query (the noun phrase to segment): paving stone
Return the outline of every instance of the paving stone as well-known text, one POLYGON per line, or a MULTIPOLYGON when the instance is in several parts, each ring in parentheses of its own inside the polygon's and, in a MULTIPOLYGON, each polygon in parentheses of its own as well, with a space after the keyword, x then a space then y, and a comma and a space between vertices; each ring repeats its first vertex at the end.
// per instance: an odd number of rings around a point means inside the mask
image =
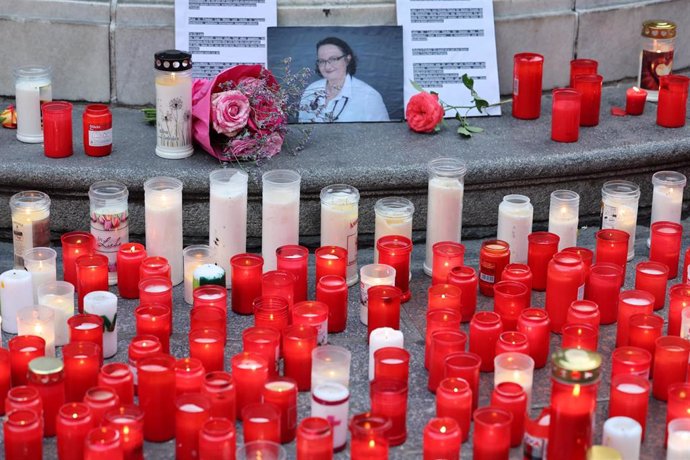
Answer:
POLYGON ((539 15, 552 12, 572 11, 574 8, 575 0, 494 0, 493 3, 495 17, 499 18, 515 16, 520 16, 539 15))

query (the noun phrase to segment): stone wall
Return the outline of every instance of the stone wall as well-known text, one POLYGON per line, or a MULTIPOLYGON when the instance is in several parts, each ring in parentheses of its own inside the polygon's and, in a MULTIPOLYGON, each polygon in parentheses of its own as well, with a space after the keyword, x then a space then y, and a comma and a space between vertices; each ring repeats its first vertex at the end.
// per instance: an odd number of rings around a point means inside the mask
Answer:
MULTIPOLYGON (((0 95, 14 95, 12 68, 37 62, 53 67, 53 95, 57 99, 118 102, 124 104, 149 104, 153 98, 151 61, 154 51, 174 47, 174 0, 0 0, 0 37, 4 60, 0 76, 0 95)), ((568 63, 574 56, 598 59, 600 72, 608 82, 636 75, 640 45, 640 25, 644 19, 667 18, 676 21, 679 27, 675 64, 676 69, 690 66, 690 0, 494 0, 501 94, 511 92, 512 56, 517 52, 528 50, 545 54, 544 88, 548 89, 566 84, 569 71, 568 63)), ((396 23, 394 0, 278 0, 278 25, 390 25, 396 23)))

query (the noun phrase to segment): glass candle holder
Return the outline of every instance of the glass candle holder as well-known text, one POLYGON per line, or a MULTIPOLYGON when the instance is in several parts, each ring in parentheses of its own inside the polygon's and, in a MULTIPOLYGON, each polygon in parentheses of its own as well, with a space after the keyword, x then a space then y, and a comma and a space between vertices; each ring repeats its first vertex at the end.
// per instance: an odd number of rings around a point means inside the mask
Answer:
POLYGON ((155 442, 162 442, 172 439, 175 435, 175 408, 176 386, 175 359, 171 356, 161 353, 143 358, 137 361, 139 407, 144 411, 143 431, 145 440, 155 442))
POLYGON ((264 271, 276 270, 276 249, 282 246, 292 244, 298 244, 299 234, 299 213, 301 176, 297 171, 279 169, 264 173, 262 177, 262 255, 264 262, 264 271))
POLYGON ((347 251, 344 247, 336 246, 322 246, 315 250, 316 280, 317 284, 323 276, 340 276, 346 279, 347 271, 347 262, 348 258, 347 251))
POLYGON ((231 357, 231 366, 236 388, 236 418, 242 420, 242 409, 249 404, 261 402, 261 392, 264 384, 268 378, 268 363, 262 355, 250 352, 241 352, 231 357))
POLYGON ((575 83, 578 76, 589 75, 596 75, 598 68, 598 61, 591 59, 584 59, 575 59, 570 61, 570 74, 569 87, 576 89, 575 83))
POLYGON ((527 263, 528 242, 527 238, 532 231, 533 207, 528 196, 523 195, 512 194, 504 196, 498 210, 497 239, 508 243, 510 250, 510 263, 527 263))
POLYGON ((612 353, 611 358, 612 362, 611 377, 612 378, 619 374, 631 374, 643 377, 648 378, 650 374, 652 356, 647 350, 630 346, 616 348, 612 353))
POLYGON ((495 386, 492 392, 490 406, 501 409, 511 413, 513 417, 510 426, 510 447, 517 447, 522 443, 525 429, 524 423, 527 412, 527 397, 521 385, 513 382, 503 382, 495 386))
POLYGON ((210 403, 207 397, 201 394, 185 394, 177 396, 175 403, 175 459, 191 459, 198 458, 199 444, 199 433, 210 415, 210 403))
POLYGON ((52 100, 51 68, 43 66, 27 66, 14 69, 15 85, 15 100, 17 115, 17 140, 26 143, 40 143, 44 142, 43 126, 41 112, 41 105, 52 100))
POLYGON ((269 380, 265 383, 262 391, 262 402, 271 404, 278 410, 280 423, 279 422, 280 431, 279 442, 283 444, 291 442, 295 439, 297 426, 297 405, 298 389, 296 381, 287 377, 280 377, 269 380))
POLYGON ((14 259, 14 268, 24 268, 23 254, 34 247, 48 247, 50 243, 50 226, 49 222, 50 210, 50 199, 47 194, 39 191, 24 191, 13 195, 9 200, 12 224, 14 259))
POLYGON ((494 312, 477 312, 470 321, 469 334, 469 351, 477 354, 481 359, 481 372, 492 372, 495 354, 496 343, 503 329, 500 316, 494 312))
POLYGON ((183 253, 184 279, 184 299, 187 304, 193 304, 194 277, 194 271, 199 267, 205 264, 213 263, 216 259, 215 248, 212 248, 207 245, 199 244, 201 245, 191 245, 184 248, 183 253))
POLYGON ((428 197, 426 237, 426 255, 424 265, 424 272, 431 277, 433 264, 433 245, 441 241, 461 242, 463 197, 464 193, 464 177, 467 169, 465 163, 461 160, 453 158, 437 158, 430 161, 427 165, 427 169, 429 177, 428 186, 428 197))
POLYGON ((55 357, 55 338, 54 334, 55 328, 55 313, 51 308, 38 305, 34 306, 24 307, 17 312, 18 336, 27 335, 43 337, 45 343, 45 356, 55 357))
POLYGON ((314 348, 312 352, 311 384, 312 388, 324 383, 335 382, 349 388, 349 380, 351 356, 351 352, 345 348, 333 345, 327 345, 320 347, 314 348))
POLYGON ((254 324, 258 327, 267 327, 272 328, 281 332, 288 326, 290 317, 289 312, 289 307, 286 299, 279 297, 266 297, 262 296, 255 299, 253 303, 254 317, 254 324))
POLYGON ((350 455, 353 460, 362 460, 368 458, 387 458, 389 453, 389 442, 386 435, 392 427, 390 419, 369 413, 361 413, 353 416, 350 420, 349 426, 351 437, 350 455))
POLYGON ((24 254, 24 267, 31 274, 34 299, 34 303, 38 303, 38 289, 42 286, 49 283, 56 282, 56 260, 57 254, 55 250, 45 247, 37 247, 27 250, 24 254))
POLYGON ((280 354, 280 342, 281 336, 275 329, 255 327, 246 328, 242 333, 242 337, 243 351, 255 353, 264 357, 268 364, 268 373, 269 377, 275 377, 277 374, 277 364, 280 354))
POLYGON ((586 324, 592 327, 596 331, 598 331, 601 323, 601 316, 598 305, 594 302, 589 300, 577 300, 572 302, 568 310, 566 318, 566 324, 586 324))
POLYGON ((106 256, 108 260, 108 285, 115 285, 117 281, 117 256, 121 245, 129 241, 128 190, 124 184, 110 180, 94 182, 89 189, 90 209, 90 230, 95 239, 97 253, 106 256))
POLYGON ((385 434, 388 441, 391 446, 396 446, 404 443, 407 438, 407 423, 406 423, 408 391, 408 387, 407 383, 395 380, 375 380, 370 383, 371 414, 387 418, 391 421, 391 427, 385 434))
POLYGON ((221 310, 227 315, 227 289, 217 285, 202 285, 195 289, 193 293, 194 300, 193 304, 193 308, 198 307, 204 307, 217 308, 221 310))
POLYGON ((629 320, 631 316, 638 313, 651 314, 654 306, 654 296, 648 292, 639 290, 622 291, 619 296, 617 326, 616 343, 617 347, 628 346, 629 324, 629 320))
MULTIPOLYGON (((652 199, 651 221, 650 225, 660 221, 667 221, 676 223, 680 223, 683 196, 683 192, 687 182, 686 176, 680 172, 672 171, 658 171, 652 177, 653 190, 652 199)), ((647 242, 649 247, 650 241, 647 242)))
POLYGON ((271 441, 276 443, 280 443, 280 413, 278 408, 274 405, 270 403, 252 403, 246 405, 242 410, 242 415, 244 435, 245 442, 260 441, 271 441))
POLYGON ((578 91, 571 89, 554 89, 552 92, 552 110, 551 139, 557 142, 577 142, 579 135, 579 129, 581 110, 581 95, 578 91))
POLYGON ((3 432, 4 454, 7 459, 15 459, 39 460, 43 458, 43 429, 41 419, 34 411, 20 409, 9 412, 6 417, 3 426, 3 432))
MULTIPOLYGON (((94 236, 89 233, 80 231, 76 231, 66 233, 61 235, 63 274, 64 281, 74 285, 78 284, 76 276, 77 271, 75 262, 77 258, 83 255, 91 255, 95 253, 96 242, 94 236)), ((46 220, 46 229, 48 224, 46 220)))
POLYGON ((522 332, 512 331, 507 332, 502 332, 499 337, 499 339, 496 344, 495 356, 507 352, 515 352, 529 354, 529 342, 526 334, 522 332))
POLYGON ((511 426, 513 419, 513 415, 506 410, 490 406, 477 409, 473 415, 474 424, 473 441, 473 454, 474 458, 504 458, 509 455, 511 439, 511 426))
POLYGON ((539 369, 545 366, 549 356, 550 338, 550 320, 547 312, 544 309, 530 308, 522 311, 517 323, 517 331, 522 332, 527 336, 529 355, 535 361, 535 368, 539 369))
POLYGON ((210 417, 225 418, 233 422, 236 420, 236 389, 232 375, 223 371, 212 371, 205 375, 203 384, 201 390, 201 394, 205 395, 209 400, 211 404, 210 409, 210 417))
POLYGON ((690 418, 685 417, 673 420, 667 426, 668 435, 667 448, 667 460, 681 460, 690 454, 690 444, 687 443, 690 438, 690 418))
POLYGON ((583 298, 585 289, 585 268, 581 258, 577 254, 561 252, 554 255, 548 265, 547 274, 547 283, 545 301, 545 308, 549 315, 551 322, 551 331, 559 334, 565 322, 568 307, 572 302, 583 298))
POLYGON ((548 232, 559 236, 558 251, 571 247, 577 246, 577 237, 579 221, 579 208, 580 196, 576 192, 568 190, 556 190, 551 193, 550 198, 548 232))
POLYGON ((203 425, 199 433, 199 458, 212 458, 215 456, 220 456, 220 458, 232 458, 236 451, 236 437, 235 422, 225 418, 220 418, 210 417, 203 425))
POLYGON ((72 104, 64 101, 53 101, 44 103, 41 106, 42 122, 43 120, 44 153, 46 157, 53 158, 64 158, 73 155, 72 126, 72 104))
POLYGON ((138 378, 137 365, 138 361, 146 357, 162 353, 162 346, 158 337, 151 335, 138 335, 131 340, 128 349, 128 364, 133 375, 135 390, 138 384, 138 378))
POLYGON ((90 104, 85 107, 82 119, 83 143, 85 152, 87 156, 96 157, 108 156, 112 151, 113 138, 112 133, 112 114, 108 106, 103 104, 90 104))
POLYGON ((137 406, 131 404, 127 404, 106 412, 104 426, 115 429, 119 432, 125 460, 143 460, 143 428, 144 412, 137 406))
POLYGON ((78 314, 71 317, 68 321, 68 325, 70 329, 70 343, 81 342, 92 342, 98 347, 100 354, 99 362, 102 363, 103 337, 103 326, 104 322, 101 317, 91 314, 78 314))
POLYGON ((460 428, 462 441, 465 442, 469 436, 471 418, 473 411, 473 400, 474 394, 468 383, 465 379, 457 377, 447 377, 440 382, 436 393, 436 417, 447 417, 453 419, 460 428))
POLYGON ((294 288, 295 278, 291 273, 277 270, 273 270, 267 271, 262 275, 262 296, 274 296, 286 298, 291 311, 294 301, 294 288))
POLYGON ((653 359, 656 339, 662 335, 662 328, 665 320, 660 316, 652 314, 635 314, 629 318, 628 327, 629 334, 628 337, 628 342, 630 346, 641 348, 646 350, 652 355, 652 361, 651 365, 653 370, 653 359))
POLYGON ((467 336, 461 331, 443 330, 432 332, 431 341, 431 346, 429 367, 428 388, 434 394, 438 385, 444 376, 444 367, 445 359, 452 353, 465 351, 465 347, 467 340, 467 336))
MULTIPOLYGON (((479 386, 480 376, 481 357, 475 353, 467 352, 454 353, 446 357, 444 368, 444 373, 445 379, 450 378, 456 378, 464 380, 468 383, 471 392, 472 406, 472 412, 478 407, 479 386)), ((466 439, 467 431, 463 429, 463 439, 466 439)), ((439 390, 442 386, 442 382, 437 389, 437 399, 439 390)), ((461 427, 465 425, 461 424, 461 427)))
POLYGON ((461 288, 461 317, 463 322, 469 322, 476 310, 478 283, 478 277, 475 269, 467 266, 461 266, 452 269, 448 276, 447 283, 461 288))
POLYGON ((279 460, 287 460, 287 455, 285 449, 275 442, 262 440, 245 443, 243 446, 238 447, 235 456, 236 460, 272 459, 279 460))
POLYGON ((159 340, 162 353, 169 353, 169 343, 170 331, 169 327, 170 319, 170 310, 164 306, 156 304, 141 306, 136 308, 134 312, 136 320, 136 335, 151 335, 155 337, 159 340))
POLYGON ((261 296, 262 284, 261 274, 264 266, 264 261, 261 256, 246 253, 233 256, 230 261, 232 268, 231 272, 232 288, 232 296, 231 301, 232 311, 236 313, 245 315, 252 314, 252 303, 256 298, 261 296))
POLYGON ((206 373, 202 363, 199 359, 188 357, 176 359, 174 364, 175 380, 175 389, 177 397, 184 394, 195 394, 200 392, 204 382, 204 377, 206 373))
POLYGON ((510 264, 506 266, 502 275, 502 281, 515 281, 524 285, 527 289, 525 296, 525 301, 528 306, 531 304, 531 295, 533 280, 533 276, 529 265, 525 264, 519 264, 510 264))
POLYGON ((423 450, 424 460, 430 460, 438 458, 453 460, 459 460, 462 439, 461 438, 461 431, 457 423, 454 419, 447 417, 437 417, 429 420, 424 429, 423 436, 423 450))
POLYGON ((66 401, 65 396, 65 375, 63 363, 60 359, 49 357, 39 357, 34 359, 29 363, 28 372, 28 386, 36 388, 40 395, 43 405, 43 435, 48 438, 56 435, 56 422, 59 409, 66 401))
POLYGON ((110 388, 96 386, 89 389, 84 396, 84 402, 90 409, 94 424, 94 426, 100 426, 104 420, 105 413, 120 406, 119 396, 110 388))
POLYGON ((523 310, 530 307, 530 303, 527 297, 530 294, 528 288, 522 283, 515 281, 506 281, 502 280, 494 285, 494 311, 500 315, 504 330, 509 331, 515 330, 517 325, 517 320, 523 310))
POLYGON ((116 256, 117 268, 116 275, 119 295, 124 298, 135 299, 139 297, 139 293, 138 288, 140 280, 140 271, 142 263, 147 256, 145 246, 139 243, 125 243, 120 246, 116 256))
POLYGON ((446 309, 460 312, 461 308, 461 297, 462 293, 459 287, 453 285, 444 283, 444 284, 431 285, 428 289, 428 295, 427 310, 446 309))
POLYGON ((45 341, 42 337, 29 335, 12 337, 8 342, 8 346, 10 353, 10 362, 12 386, 27 385, 27 374, 29 362, 38 357, 45 356, 45 341))
POLYGON ((409 286, 410 259, 413 245, 410 239, 396 235, 389 235, 379 239, 377 243, 377 248, 379 252, 379 262, 383 264, 391 266, 395 269, 396 277, 395 285, 402 291, 401 302, 407 302, 411 297, 409 286))
POLYGON ((637 421, 640 425, 642 429, 642 440, 644 440, 645 431, 651 385, 648 379, 639 376, 627 374, 620 374, 611 379, 611 385, 608 416, 613 417, 622 416, 629 417, 637 421))
POLYGON ((656 339, 654 361, 654 375, 652 393, 656 400, 666 401, 668 397, 668 389, 672 384, 685 381, 687 373, 688 363, 688 358, 690 354, 690 343, 680 337, 670 336, 663 336, 656 339))
POLYGON ((433 245, 432 285, 447 282, 448 275, 453 268, 464 265, 465 245, 451 241, 442 241, 433 245))
POLYGON ((493 296, 493 288, 495 283, 501 281, 502 273, 506 265, 510 264, 510 249, 507 242, 499 240, 487 240, 482 242, 479 257, 479 279, 478 283, 480 292, 486 296, 493 296))
POLYGON ((569 348, 587 350, 596 352, 598 348, 598 330, 587 324, 569 323, 571 324, 565 324, 562 330, 561 345, 561 349, 569 348))
POLYGON ((280 247, 276 250, 277 268, 278 270, 291 273, 295 279, 294 285, 294 302, 299 302, 307 300, 308 274, 308 267, 309 251, 306 247, 297 245, 286 245, 280 247))
POLYGON ((523 353, 507 352, 496 356, 494 360, 494 387, 503 382, 513 382, 521 385, 527 396, 527 407, 531 409, 531 399, 533 382, 534 364, 534 360, 528 355, 523 353))
POLYGON ((71 403, 67 403, 61 406, 57 415, 56 428, 58 458, 63 459, 81 459, 84 455, 84 441, 88 432, 96 426, 90 409, 87 404, 75 402, 71 403))
POLYGON ((571 247, 563 249, 563 252, 569 253, 573 253, 579 255, 582 259, 586 269, 586 273, 589 274, 589 271, 592 265, 594 256, 594 252, 590 249, 581 247, 571 247))
POLYGON ((369 339, 369 381, 373 380, 374 376, 374 354, 378 349, 390 346, 404 348, 404 336, 401 331, 386 327, 376 329, 370 334, 369 339))
POLYGON ((36 388, 23 385, 15 386, 10 389, 8 385, 8 391, 5 391, 6 397, 4 400, 3 409, 3 415, 9 414, 12 410, 25 409, 36 412, 37 416, 42 417, 43 411, 43 406, 40 394, 36 388))
POLYGON ((671 287, 669 294, 668 326, 667 335, 681 336, 682 310, 690 304, 690 286, 679 284, 671 287))
POLYGON ((123 449, 119 431, 113 428, 105 427, 92 428, 86 435, 84 445, 84 459, 89 460, 101 458, 119 458, 123 456, 123 449))
POLYGON ((635 289, 648 292, 654 296, 654 310, 658 310, 664 307, 666 296, 666 287, 668 279, 669 270, 668 266, 663 263, 650 261, 641 261, 636 266, 635 289))
POLYGON ((132 372, 127 364, 119 362, 107 363, 101 367, 98 377, 98 386, 108 388, 114 391, 117 395, 121 404, 133 404, 134 392, 134 381, 132 372))
POLYGON ((572 88, 581 93, 581 103, 580 126, 590 127, 599 125, 602 86, 603 78, 601 75, 592 74, 588 75, 579 75, 574 77, 572 88))
POLYGON ((168 50, 155 53, 156 120, 156 155, 166 159, 182 159, 191 156, 194 151, 192 144, 192 122, 189 115, 192 109, 192 55, 186 52, 177 50, 168 50))
POLYGON ((164 257, 170 265, 171 271, 171 280, 173 285, 180 284, 184 278, 183 270, 182 211, 182 193, 183 185, 180 180, 170 177, 154 177, 144 182, 144 195, 146 246, 148 255, 164 257))
POLYGON ((539 118, 541 109, 542 79, 544 56, 534 53, 519 53, 514 55, 513 62, 513 100, 512 113, 513 117, 526 120, 539 118))
POLYGON ((171 281, 171 267, 168 261, 165 257, 157 256, 147 256, 142 262, 139 271, 139 276, 140 282, 151 277, 163 277, 171 281))
POLYGON ((284 359, 283 374, 287 377, 294 379, 297 383, 299 391, 306 391, 311 388, 312 370, 312 353, 316 349, 318 332, 314 327, 307 325, 293 325, 284 329, 282 339, 282 347, 284 359))
POLYGON ((223 345, 225 344, 227 333, 227 313, 220 308, 213 306, 207 306, 203 307, 194 307, 190 312, 190 333, 197 330, 213 330, 219 333, 221 337, 223 345))
POLYGON ((172 317, 173 312, 172 289, 172 282, 168 279, 162 276, 146 278, 140 281, 139 288, 139 295, 140 305, 144 306, 151 305, 159 305, 168 308, 170 315, 168 322, 169 326, 169 333, 172 333, 173 320, 172 317))
POLYGON ((457 311, 441 309, 439 310, 432 310, 427 312, 426 317, 425 346, 425 355, 424 364, 426 369, 429 369, 429 361, 431 346, 431 335, 438 330, 459 330, 461 319, 457 311))
POLYGON ((329 460, 333 458, 333 430, 329 421, 320 417, 307 417, 302 420, 297 428, 296 454, 298 458, 308 460, 315 460, 320 459, 329 460))
POLYGON ((344 332, 347 322, 348 296, 347 284, 344 277, 333 275, 325 275, 317 282, 316 291, 316 300, 324 303, 328 305, 328 333, 344 332))
POLYGON ((660 126, 668 128, 679 128, 685 126, 685 122, 687 111, 688 88, 690 84, 690 78, 683 75, 665 75, 659 77, 659 92, 656 123, 660 126))
POLYGON ((606 446, 612 448, 618 455, 633 458, 639 457, 641 444, 642 430, 640 425, 636 420, 623 416, 609 417, 604 423, 603 428, 602 443, 606 446))
POLYGON ((378 285, 370 288, 368 294, 368 304, 371 305, 371 309, 367 309, 368 313, 367 326, 367 340, 373 330, 383 327, 389 327, 395 329, 400 329, 400 307, 402 295, 402 291, 394 286, 378 285))
POLYGON ((108 291, 108 258, 100 254, 84 255, 79 257, 76 261, 77 274, 76 287, 78 298, 78 307, 79 313, 83 313, 83 300, 86 294, 95 291, 108 291))
POLYGON ((312 326, 317 329, 317 337, 318 345, 325 345, 328 341, 328 305, 322 302, 314 301, 303 301, 294 305, 292 312, 292 323, 312 326))
POLYGON ((543 292, 546 288, 547 274, 548 263, 558 251, 560 238, 557 234, 548 232, 534 232, 528 235, 528 258, 527 263, 533 275, 532 282, 532 289, 543 292))
POLYGON ((677 277, 683 229, 682 225, 678 223, 665 221, 659 221, 651 224, 651 238, 649 259, 666 265, 669 269, 668 278, 673 280, 677 277))
POLYGON ((84 296, 84 312, 87 314, 92 314, 101 318, 103 322, 102 340, 103 346, 102 352, 104 358, 109 358, 114 356, 117 352, 117 336, 118 332, 117 315, 117 305, 118 299, 116 295, 107 291, 92 291, 84 296))
POLYGON ((358 272, 357 265, 358 205, 360 196, 358 190, 354 186, 340 184, 326 186, 320 192, 321 208, 321 246, 333 245, 342 247, 347 250, 347 259, 346 280, 349 286, 357 283, 358 272))
POLYGON ((24 270, 17 270, 13 269, 0 274, 0 307, 2 315, 2 330, 14 334, 18 333, 17 316, 18 311, 22 309, 33 305, 32 282, 30 273, 24 270))
MULTIPOLYGON (((602 190, 602 215, 601 226, 602 230, 611 229, 621 230, 625 232, 629 235, 629 239, 627 243, 627 261, 631 260, 634 256, 634 248, 638 203, 640 195, 640 191, 639 186, 631 182, 622 180, 614 180, 604 183, 602 190)), ((607 258, 602 252, 602 258, 600 259, 599 237, 597 237, 597 262, 606 262, 621 263, 620 255, 617 257, 610 253, 607 258)), ((609 248, 601 247, 602 251, 609 248)), ((609 241, 613 240, 609 235, 609 241)), ((621 238, 615 238, 616 241, 621 238)))
POLYGON ((189 337, 189 343, 190 357, 197 359, 201 362, 206 372, 218 371, 222 371, 224 367, 224 337, 219 330, 211 329, 197 329, 190 332, 189 337))
POLYGON ((597 262, 590 270, 585 289, 585 299, 593 302, 597 304, 599 308, 601 324, 610 324, 615 322, 618 316, 618 299, 621 287, 624 280, 624 271, 619 264, 601 262, 597 262))
POLYGON ((402 235, 412 240, 412 233, 413 217, 415 209, 414 204, 408 199, 401 197, 386 197, 376 201, 374 208, 375 218, 374 245, 374 263, 378 264, 378 250, 375 248, 376 244, 381 237, 389 235, 402 235))
POLYGON ((347 436, 347 426, 349 407, 349 401, 350 393, 347 387, 338 383, 330 382, 313 387, 311 394, 311 416, 324 418, 332 425, 333 435, 332 451, 341 451, 345 447, 347 436))
POLYGON ((410 353, 405 349, 397 347, 385 347, 377 350, 374 354, 374 379, 385 380, 397 380, 407 384, 409 380, 409 369, 410 353))
POLYGON ((673 60, 676 32, 676 23, 664 20, 652 20, 643 22, 641 34, 642 38, 642 49, 640 55, 640 62, 638 76, 637 85, 649 91, 651 101, 658 101, 659 82, 661 75, 672 72, 673 60))

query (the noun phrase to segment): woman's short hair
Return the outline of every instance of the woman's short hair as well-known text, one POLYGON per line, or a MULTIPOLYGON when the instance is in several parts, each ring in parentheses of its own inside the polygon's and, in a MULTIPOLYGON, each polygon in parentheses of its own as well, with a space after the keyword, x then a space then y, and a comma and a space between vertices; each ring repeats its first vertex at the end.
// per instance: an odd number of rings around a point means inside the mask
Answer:
MULTIPOLYGON (((341 50, 344 55, 349 55, 351 57, 346 70, 349 75, 354 76, 356 72, 357 64, 357 59, 351 47, 343 40, 339 38, 335 37, 328 37, 323 39, 316 44, 316 48, 317 54, 319 48, 324 45, 333 45, 337 47, 341 50)), ((316 72, 319 76, 323 76, 320 71, 317 64, 316 68, 316 72)))

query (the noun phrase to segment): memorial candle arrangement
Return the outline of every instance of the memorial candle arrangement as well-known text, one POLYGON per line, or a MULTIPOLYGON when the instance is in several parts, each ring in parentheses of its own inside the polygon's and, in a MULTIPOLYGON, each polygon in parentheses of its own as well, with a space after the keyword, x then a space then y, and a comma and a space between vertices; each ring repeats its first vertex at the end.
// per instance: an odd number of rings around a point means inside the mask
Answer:
POLYGON ((357 264, 358 213, 359 191, 354 187, 342 184, 336 184, 323 188, 320 195, 321 203, 321 246, 333 245, 342 247, 347 250, 347 261, 346 280, 349 286, 356 284, 358 275, 357 264))
POLYGON ((122 244, 128 243, 129 237, 128 189, 124 184, 110 180, 94 182, 89 189, 90 209, 90 229, 96 243, 96 251, 108 258, 108 279, 109 285, 115 285, 117 281, 117 264, 118 252, 122 244))
POLYGON ((510 248, 510 263, 527 263, 527 258, 528 236, 532 231, 533 207, 528 196, 512 194, 504 196, 498 211, 497 239, 506 242, 510 248))
POLYGON ((263 271, 276 270, 276 249, 282 246, 290 244, 298 244, 299 232, 300 185, 301 177, 296 171, 288 170, 274 170, 263 173, 262 180, 263 187, 262 196, 262 255, 264 262, 263 271))
POLYGON ((184 280, 183 267, 183 250, 182 191, 183 185, 180 180, 170 177, 154 177, 144 182, 144 196, 146 247, 148 255, 164 257, 171 266, 171 280, 174 286, 180 283, 184 280))

